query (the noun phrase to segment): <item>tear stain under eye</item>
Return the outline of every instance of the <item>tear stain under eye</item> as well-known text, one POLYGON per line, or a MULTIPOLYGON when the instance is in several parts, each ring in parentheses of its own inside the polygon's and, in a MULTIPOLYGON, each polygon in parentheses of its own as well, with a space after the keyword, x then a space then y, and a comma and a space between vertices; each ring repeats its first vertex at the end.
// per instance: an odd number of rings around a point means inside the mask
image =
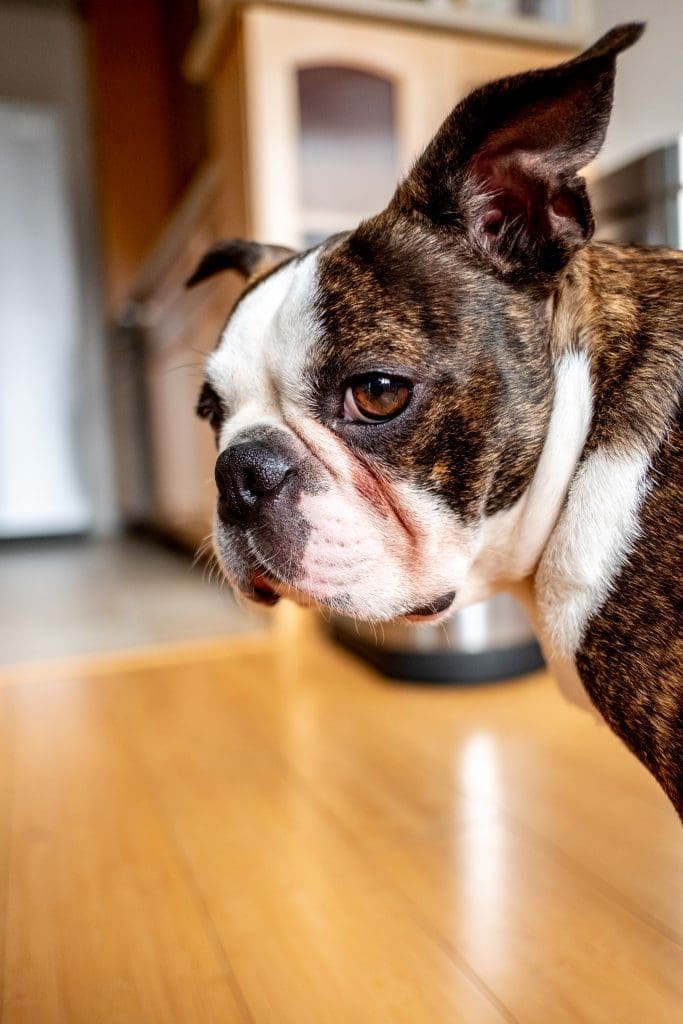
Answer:
POLYGON ((392 513, 392 508, 380 485, 378 480, 363 463, 355 462, 352 468, 352 483, 357 493, 366 501, 385 519, 390 517, 392 513))
POLYGON ((420 534, 404 515, 401 504, 394 496, 389 485, 385 490, 380 478, 366 462, 356 456, 352 471, 352 482, 358 494, 372 505, 384 519, 395 518, 407 536, 412 553, 417 553, 420 539, 420 534))
MULTIPOLYGON (((384 519, 395 518, 407 537, 411 551, 411 564, 413 554, 417 554, 421 533, 415 529, 405 517, 400 502, 384 489, 380 478, 358 454, 349 454, 353 461, 351 473, 353 486, 357 493, 372 505, 384 519)), ((324 455, 315 449, 307 438, 303 437, 293 424, 287 423, 288 427, 312 455, 312 457, 321 463, 336 482, 343 483, 345 476, 330 465, 324 455)), ((318 493, 329 489, 321 483, 317 489, 318 493)), ((317 493, 312 490, 308 493, 317 493)))

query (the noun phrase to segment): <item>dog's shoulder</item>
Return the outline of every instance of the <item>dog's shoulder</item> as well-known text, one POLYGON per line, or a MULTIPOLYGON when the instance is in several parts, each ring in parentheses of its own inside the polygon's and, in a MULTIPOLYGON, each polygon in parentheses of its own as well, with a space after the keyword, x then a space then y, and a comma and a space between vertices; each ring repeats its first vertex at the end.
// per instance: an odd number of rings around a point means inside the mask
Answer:
POLYGON ((610 725, 653 772, 678 808, 683 812, 683 637, 680 630, 683 613, 683 526, 681 513, 683 493, 683 424, 680 411, 677 420, 662 440, 641 483, 641 498, 633 512, 635 532, 622 564, 600 608, 588 619, 575 660, 588 694, 610 725))
POLYGON ((606 720, 657 776, 680 808, 683 797, 683 729, 683 640, 680 635, 683 606, 683 426, 681 408, 683 385, 683 253, 651 248, 594 244, 575 273, 582 276, 581 339, 590 358, 593 413, 589 434, 559 520, 543 554, 536 580, 537 599, 552 651, 575 662, 590 697, 606 720))

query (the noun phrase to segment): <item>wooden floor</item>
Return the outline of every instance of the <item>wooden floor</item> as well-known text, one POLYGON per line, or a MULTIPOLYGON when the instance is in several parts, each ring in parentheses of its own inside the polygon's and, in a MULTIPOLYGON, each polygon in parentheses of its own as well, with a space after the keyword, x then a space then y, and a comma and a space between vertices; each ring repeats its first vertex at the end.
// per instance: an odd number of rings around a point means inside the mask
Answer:
POLYGON ((543 675, 514 684, 467 690, 440 690, 391 685, 302 630, 171 651, 4 673, 0 693, 0 903, 3 1024, 241 1024, 483 1024, 518 1021, 522 1024, 674 1024, 683 1008, 683 847, 679 823, 655 784, 605 729, 564 703, 543 675))

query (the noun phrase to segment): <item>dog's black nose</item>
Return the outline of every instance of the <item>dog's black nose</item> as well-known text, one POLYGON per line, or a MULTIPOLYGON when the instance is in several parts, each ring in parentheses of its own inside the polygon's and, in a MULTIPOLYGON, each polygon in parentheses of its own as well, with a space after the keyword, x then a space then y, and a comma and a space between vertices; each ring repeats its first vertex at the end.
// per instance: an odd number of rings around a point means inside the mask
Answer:
POLYGON ((247 441, 233 445, 222 452, 216 461, 215 476, 219 496, 218 511, 222 520, 231 524, 247 524, 260 510, 264 502, 275 497, 281 490, 284 483, 294 472, 294 464, 285 454, 261 443, 247 441))

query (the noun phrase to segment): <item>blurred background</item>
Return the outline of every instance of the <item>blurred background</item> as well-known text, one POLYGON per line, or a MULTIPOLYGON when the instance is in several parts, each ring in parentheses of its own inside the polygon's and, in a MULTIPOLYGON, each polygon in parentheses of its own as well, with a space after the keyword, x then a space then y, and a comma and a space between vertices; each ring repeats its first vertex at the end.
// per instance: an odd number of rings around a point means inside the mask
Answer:
MULTIPOLYGON (((355 222, 385 204, 397 180, 456 101, 484 80, 560 60, 618 21, 644 17, 650 24, 643 42, 620 60, 616 108, 605 151, 595 171, 604 233, 678 244, 678 134, 681 129, 683 5, 677 0, 315 0, 257 2, 208 0, 2 0, 0 10, 0 660, 11 662, 264 628, 264 620, 239 608, 193 557, 211 527, 214 452, 209 429, 193 416, 204 354, 211 350, 239 287, 229 276, 187 293, 182 284, 206 248, 218 238, 236 235, 295 246, 308 245, 355 222), (620 179, 601 191, 598 179, 636 157, 675 142, 640 167, 635 199, 620 179), (656 191, 657 217, 645 216, 638 206, 647 190, 656 191)), ((463 629, 481 633, 483 619, 476 614, 463 629)), ((506 642, 525 626, 513 623, 506 642)))
POLYGON ((515 0, 0 0, 0 1017, 3 1024, 462 1024, 673 1024, 683 1004, 683 863, 679 821, 656 782, 606 727, 564 701, 545 671, 525 618, 506 596, 463 611, 444 629, 387 627, 382 638, 337 622, 337 638, 395 677, 487 682, 486 687, 397 685, 328 641, 317 618, 282 603, 269 615, 243 609, 212 575, 202 545, 210 530, 214 499, 212 433, 194 414, 205 354, 211 351, 241 286, 226 273, 189 292, 183 283, 211 243, 232 235, 301 247, 348 226, 384 205, 398 180, 458 99, 485 80, 568 58, 617 21, 646 18, 650 28, 640 44, 620 58, 615 112, 604 153, 590 174, 603 236, 681 245, 682 0, 515 0))

